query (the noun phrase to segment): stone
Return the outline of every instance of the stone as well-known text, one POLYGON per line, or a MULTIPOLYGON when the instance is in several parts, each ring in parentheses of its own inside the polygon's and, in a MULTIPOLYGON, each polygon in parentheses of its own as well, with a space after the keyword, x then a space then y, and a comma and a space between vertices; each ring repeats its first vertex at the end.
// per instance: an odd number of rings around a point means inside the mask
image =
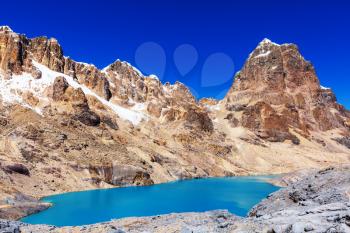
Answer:
POLYGON ((340 138, 336 138, 332 139, 334 140, 340 144, 345 146, 346 147, 350 149, 350 137, 342 137, 340 138))
POLYGON ((57 101, 64 100, 64 95, 66 90, 69 86, 68 82, 66 80, 63 76, 58 76, 60 77, 56 77, 53 86, 53 92, 52 97, 54 101, 57 101))
POLYGON ((73 119, 77 120, 84 124, 88 126, 98 126, 100 124, 101 120, 99 116, 95 113, 89 110, 85 110, 87 111, 82 111, 82 112, 77 114, 73 116, 73 119))
POLYGON ((30 176, 30 172, 29 169, 22 164, 14 164, 12 165, 8 165, 4 168, 8 171, 11 172, 13 172, 27 176, 30 176))
POLYGON ((232 128, 233 127, 237 127, 239 124, 239 120, 237 118, 236 119, 232 113, 229 113, 224 119, 228 120, 232 128))
POLYGON ((191 125, 197 128, 202 131, 211 132, 213 131, 213 124, 210 118, 206 112, 203 112, 196 109, 190 109, 186 112, 185 116, 185 120, 191 125))
POLYGON ((117 130, 119 129, 119 127, 116 121, 110 117, 106 116, 103 116, 101 120, 102 122, 112 129, 117 130))
POLYGON ((8 124, 8 120, 5 118, 0 116, 0 126, 4 127, 8 124))
POLYGON ((225 105, 226 110, 231 111, 239 112, 245 110, 245 108, 248 106, 245 104, 226 104, 226 107, 225 105))

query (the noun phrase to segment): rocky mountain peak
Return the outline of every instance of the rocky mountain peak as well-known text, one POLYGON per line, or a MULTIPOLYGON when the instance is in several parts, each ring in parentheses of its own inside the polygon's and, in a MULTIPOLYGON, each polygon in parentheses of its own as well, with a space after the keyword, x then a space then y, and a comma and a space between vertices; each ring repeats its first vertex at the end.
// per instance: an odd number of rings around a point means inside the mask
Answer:
POLYGON ((267 57, 271 52, 281 46, 279 44, 275 43, 270 40, 266 38, 262 40, 252 52, 249 56, 249 59, 252 59, 262 57, 267 57))
POLYGON ((338 128, 342 128, 348 131, 344 125, 348 116, 343 106, 338 104, 334 95, 331 90, 321 87, 315 71, 313 65, 301 55, 297 46, 293 44, 286 44, 278 45, 265 38, 249 56, 242 69, 235 76, 234 82, 224 101, 228 110, 233 110, 238 109, 244 113, 240 115, 240 121, 243 126, 251 129, 256 132, 258 136, 274 141, 283 141, 287 139, 293 140, 290 131, 291 128, 298 130, 301 134, 308 135, 310 131, 317 130, 323 131, 338 128))
POLYGON ((118 59, 117 60, 109 65, 102 70, 105 72, 111 71, 113 72, 126 73, 130 73, 131 75, 138 76, 139 78, 143 77, 143 74, 129 63, 118 59))
POLYGON ((273 42, 268 39, 264 39, 252 52, 245 63, 241 71, 236 74, 232 90, 239 91, 247 91, 251 90, 255 93, 270 91, 268 92, 284 92, 285 89, 300 89, 300 87, 306 87, 313 92, 318 91, 321 87, 313 67, 312 64, 301 55, 297 46, 293 44, 285 44, 279 45, 273 42))
POLYGON ((264 38, 258 45, 258 47, 267 46, 280 46, 280 45, 276 43, 271 41, 270 39, 266 38, 264 38))
POLYGON ((0 32, 13 32, 11 28, 9 26, 5 25, 4 26, 0 26, 0 32))

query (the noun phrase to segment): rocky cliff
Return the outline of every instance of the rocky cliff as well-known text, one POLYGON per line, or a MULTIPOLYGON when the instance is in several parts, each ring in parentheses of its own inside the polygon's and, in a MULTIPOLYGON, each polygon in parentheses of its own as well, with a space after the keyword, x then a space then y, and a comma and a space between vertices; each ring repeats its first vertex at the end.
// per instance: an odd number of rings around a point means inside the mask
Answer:
POLYGON ((128 63, 118 60, 101 70, 93 65, 77 62, 66 56, 56 39, 43 37, 30 38, 12 31, 9 27, 3 26, 0 30, 0 110, 0 213, 9 218, 17 218, 24 214, 21 207, 24 200, 32 206, 37 204, 35 198, 55 193, 96 188, 129 185, 144 185, 194 177, 281 173, 303 168, 320 167, 349 162, 349 112, 337 102, 332 90, 321 87, 311 64, 300 55, 296 46, 291 44, 278 45, 266 40, 262 41, 249 57, 243 68, 235 77, 232 88, 223 100, 204 99, 197 101, 186 86, 180 82, 163 84, 154 76, 146 76, 128 63))
POLYGON ((311 63, 303 58, 295 44, 288 44, 278 45, 265 38, 250 55, 241 71, 236 74, 234 83, 231 89, 225 98, 226 109, 231 112, 241 112, 239 119, 240 125, 251 130, 258 136, 266 140, 275 142, 277 141, 282 142, 286 140, 291 140, 295 144, 299 144, 299 140, 292 131, 296 132, 307 138, 311 137, 313 131, 325 132, 334 129, 339 129, 341 134, 348 135, 349 131, 348 123, 350 112, 344 109, 344 107, 336 102, 336 98, 331 89, 320 86, 319 80, 311 63))

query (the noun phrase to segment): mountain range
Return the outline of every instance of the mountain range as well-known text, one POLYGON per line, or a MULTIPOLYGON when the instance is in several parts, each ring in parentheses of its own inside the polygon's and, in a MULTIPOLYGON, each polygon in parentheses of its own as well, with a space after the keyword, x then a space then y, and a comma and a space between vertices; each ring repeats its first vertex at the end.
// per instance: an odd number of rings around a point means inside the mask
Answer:
POLYGON ((233 85, 222 101, 208 98, 196 100, 187 87, 180 82, 163 84, 156 76, 146 76, 128 63, 118 60, 101 70, 93 65, 75 61, 64 55, 63 49, 56 39, 44 37, 30 38, 12 31, 8 26, 1 26, 0 32, 0 218, 16 219, 49 206, 37 202, 38 198, 56 193, 131 185, 147 185, 175 180, 202 177, 285 173, 307 168, 322 168, 332 165, 350 163, 350 112, 338 103, 332 90, 321 86, 313 66, 300 53, 295 44, 276 44, 265 38, 248 57, 243 67, 232 80, 233 85), (8 208, 8 202, 16 204, 8 208))

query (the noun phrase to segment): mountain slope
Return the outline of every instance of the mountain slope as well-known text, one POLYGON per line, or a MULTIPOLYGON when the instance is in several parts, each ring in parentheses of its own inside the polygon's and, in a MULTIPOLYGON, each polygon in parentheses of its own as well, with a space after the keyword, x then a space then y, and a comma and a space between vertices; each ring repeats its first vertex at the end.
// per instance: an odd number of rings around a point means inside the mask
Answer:
POLYGON ((186 86, 178 82, 174 84, 162 84, 155 76, 145 76, 129 64, 118 60, 100 71, 93 65, 77 62, 63 55, 63 50, 56 40, 44 37, 32 38, 13 32, 7 27, 0 27, 0 194, 0 218, 11 209, 11 218, 17 218, 24 214, 21 202, 35 202, 31 197, 37 198, 46 195, 63 192, 96 188, 129 185, 145 185, 179 179, 198 177, 281 173, 309 167, 319 167, 349 162, 349 149, 344 145, 349 139, 349 112, 336 102, 334 95, 329 89, 322 89, 311 65, 301 57, 295 45, 277 45, 265 39, 252 53, 241 71, 236 76, 232 87, 223 101, 205 99, 197 102, 186 86))

